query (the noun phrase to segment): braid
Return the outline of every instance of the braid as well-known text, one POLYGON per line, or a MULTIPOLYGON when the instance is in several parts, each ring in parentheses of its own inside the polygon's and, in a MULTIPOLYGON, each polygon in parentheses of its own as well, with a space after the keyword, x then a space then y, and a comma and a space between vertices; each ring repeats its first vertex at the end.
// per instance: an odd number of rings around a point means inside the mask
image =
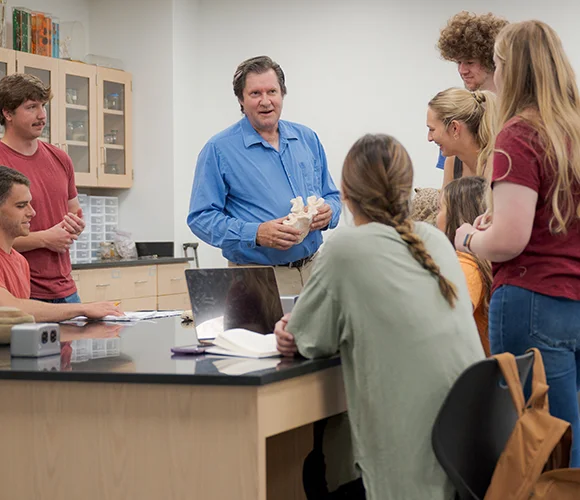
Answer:
MULTIPOLYGON (((438 280, 439 288, 446 301, 454 308, 457 297, 456 287, 441 274, 439 266, 434 262, 418 235, 413 232, 413 223, 410 217, 410 200, 413 177, 413 169, 409 155, 402 145, 391 136, 383 135, 366 135, 357 141, 350 149, 345 160, 342 176, 343 194, 350 207, 370 221, 387 225, 394 228, 404 241, 415 260, 438 280)), ((469 100, 473 99, 468 91, 469 100)))
POLYGON ((449 281, 441 274, 440 269, 426 249, 423 242, 419 236, 413 232, 413 222, 407 218, 400 217, 391 218, 392 225, 407 245, 409 250, 417 262, 418 262, 438 280, 439 288, 442 294, 451 307, 455 307, 455 302, 457 298, 457 290, 454 284, 449 281))

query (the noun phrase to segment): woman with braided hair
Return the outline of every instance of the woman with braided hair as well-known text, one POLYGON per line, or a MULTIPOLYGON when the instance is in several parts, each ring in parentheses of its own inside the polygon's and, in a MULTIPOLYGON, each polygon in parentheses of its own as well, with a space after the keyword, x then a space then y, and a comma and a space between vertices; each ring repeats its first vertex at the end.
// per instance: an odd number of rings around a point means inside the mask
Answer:
POLYGON ((291 315, 283 318, 276 326, 278 348, 283 355, 300 354, 309 358, 328 356, 340 352, 342 362, 355 463, 362 476, 367 498, 373 500, 402 499, 451 500, 453 491, 431 448, 431 429, 437 413, 453 382, 466 367, 484 357, 464 276, 452 245, 444 234, 429 224, 411 222, 409 205, 413 178, 412 164, 406 151, 398 141, 387 135, 366 135, 354 144, 345 159, 342 175, 342 198, 353 215, 355 227, 342 228, 328 241, 291 315))

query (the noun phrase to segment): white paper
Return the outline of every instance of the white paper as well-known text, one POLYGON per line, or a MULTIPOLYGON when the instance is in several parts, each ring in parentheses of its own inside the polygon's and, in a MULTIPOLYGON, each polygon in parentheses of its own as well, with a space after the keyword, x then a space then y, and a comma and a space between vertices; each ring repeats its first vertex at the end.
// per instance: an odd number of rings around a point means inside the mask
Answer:
MULTIPOLYGON (((142 320, 154 319, 177 316, 181 315, 183 311, 179 310, 175 310, 173 311, 148 311, 128 312, 124 312, 124 316, 117 316, 109 315, 95 321, 120 322, 134 322, 142 320)), ((78 316, 69 320, 74 322, 81 321, 88 321, 87 316, 78 316)))
POLYGON ((224 332, 224 315, 212 319, 204 321, 195 327, 198 340, 209 340, 214 339, 220 334, 224 332))

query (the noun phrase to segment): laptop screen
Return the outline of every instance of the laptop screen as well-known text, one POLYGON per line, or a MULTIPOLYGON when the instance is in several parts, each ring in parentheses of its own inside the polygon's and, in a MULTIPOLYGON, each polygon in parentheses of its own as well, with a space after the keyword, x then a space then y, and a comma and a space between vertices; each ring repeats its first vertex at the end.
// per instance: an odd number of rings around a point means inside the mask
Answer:
POLYGON ((263 334, 272 333, 276 322, 281 318, 283 314, 281 302, 273 268, 269 267, 233 267, 214 269, 187 269, 185 273, 195 324, 199 334, 200 325, 210 325, 215 329, 222 331, 234 328, 242 328, 263 334))

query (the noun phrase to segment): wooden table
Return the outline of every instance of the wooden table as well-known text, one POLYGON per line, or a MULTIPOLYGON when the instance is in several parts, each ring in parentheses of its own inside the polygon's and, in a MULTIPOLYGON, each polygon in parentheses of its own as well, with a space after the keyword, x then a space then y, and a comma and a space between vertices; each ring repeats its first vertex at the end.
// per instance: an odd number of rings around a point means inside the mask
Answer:
POLYGON ((92 331, 67 328, 62 329, 63 349, 57 360, 31 361, 33 367, 9 358, 6 349, 0 350, 0 441, 4 450, 0 459, 0 481, 4 498, 12 500, 156 500, 176 499, 225 500, 277 500, 304 499, 301 476, 304 457, 312 448, 312 422, 346 411, 340 362, 337 358, 322 360, 280 360, 277 366, 239 375, 229 375, 218 370, 222 357, 171 357, 170 346, 191 343, 194 334, 182 327, 177 319, 170 318, 124 328, 101 325, 91 326, 92 331), (88 343, 93 343, 93 353, 87 357, 88 343))

